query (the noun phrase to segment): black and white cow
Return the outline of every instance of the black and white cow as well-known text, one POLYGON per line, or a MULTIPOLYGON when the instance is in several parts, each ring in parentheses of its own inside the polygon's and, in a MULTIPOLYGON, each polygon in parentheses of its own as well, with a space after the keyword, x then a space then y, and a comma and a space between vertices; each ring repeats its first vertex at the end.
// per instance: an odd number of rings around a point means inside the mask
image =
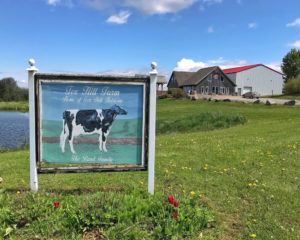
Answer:
POLYGON ((68 138, 71 151, 74 155, 75 151, 73 145, 74 137, 81 135, 95 134, 99 134, 99 147, 100 151, 107 152, 106 143, 112 124, 115 119, 117 115, 125 115, 128 113, 123 109, 117 105, 113 105, 110 109, 103 109, 81 110, 67 110, 63 112, 63 129, 60 136, 60 145, 62 152, 65 152, 65 143, 68 138))

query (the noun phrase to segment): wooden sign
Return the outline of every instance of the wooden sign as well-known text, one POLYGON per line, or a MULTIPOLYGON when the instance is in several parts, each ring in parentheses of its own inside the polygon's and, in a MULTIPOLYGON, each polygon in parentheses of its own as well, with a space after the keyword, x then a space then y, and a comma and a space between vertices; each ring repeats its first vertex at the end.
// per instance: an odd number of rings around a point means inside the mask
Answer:
POLYGON ((150 77, 123 77, 88 75, 56 74, 42 74, 38 73, 34 75, 35 91, 35 118, 37 172, 42 173, 101 171, 128 171, 147 170, 148 158, 148 143, 149 95, 150 77))

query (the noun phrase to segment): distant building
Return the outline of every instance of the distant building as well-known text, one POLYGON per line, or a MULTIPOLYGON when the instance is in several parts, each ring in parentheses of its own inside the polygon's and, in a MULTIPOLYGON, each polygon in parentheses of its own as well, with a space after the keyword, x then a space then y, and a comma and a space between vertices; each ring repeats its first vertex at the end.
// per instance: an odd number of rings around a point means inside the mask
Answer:
POLYGON ((168 83, 167 82, 166 77, 162 75, 158 75, 157 78, 157 84, 156 82, 157 86, 157 91, 164 91, 164 85, 168 83))
POLYGON ((283 74, 273 69, 262 64, 257 64, 253 65, 245 66, 241 67, 231 68, 223 70, 223 71, 236 85, 236 91, 237 95, 241 95, 247 92, 256 92, 261 95, 275 95, 282 94, 284 80, 283 79, 283 74))
POLYGON ((195 72, 185 72, 173 71, 168 84, 168 88, 181 88, 187 93, 191 92, 195 92, 199 94, 219 94, 230 95, 234 94, 236 84, 217 66, 212 66, 214 67, 203 68, 195 72))

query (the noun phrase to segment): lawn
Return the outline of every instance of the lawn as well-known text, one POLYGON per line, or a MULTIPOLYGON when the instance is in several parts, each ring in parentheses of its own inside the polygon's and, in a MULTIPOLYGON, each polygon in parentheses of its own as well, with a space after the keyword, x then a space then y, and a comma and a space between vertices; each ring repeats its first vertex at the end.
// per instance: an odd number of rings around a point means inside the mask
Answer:
POLYGON ((237 103, 211 102, 167 99, 158 101, 158 122, 169 122, 173 120, 198 116, 202 113, 220 113, 227 115, 243 116, 247 122, 226 128, 209 131, 198 130, 178 133, 158 134, 156 146, 156 196, 152 198, 146 195, 147 172, 39 175, 40 193, 35 195, 28 193, 28 150, 0 153, 0 175, 3 179, 0 206, 0 226, 8 228, 1 221, 11 222, 13 218, 7 219, 11 212, 16 212, 25 218, 29 218, 37 225, 32 226, 28 219, 25 224, 16 226, 11 223, 10 235, 14 239, 46 239, 43 235, 53 239, 81 239, 91 232, 88 226, 98 226, 102 230, 95 235, 103 235, 109 239, 146 239, 171 239, 172 233, 176 238, 201 239, 299 239, 300 233, 300 197, 299 193, 300 181, 299 177, 300 165, 300 111, 298 107, 256 105, 237 103), (168 218, 168 203, 166 199, 170 195, 174 195, 176 199, 180 199, 179 214, 180 219, 168 218), (117 226, 97 225, 97 218, 108 213, 108 218, 120 214, 118 220, 110 221, 117 226), (82 208, 90 222, 83 221, 76 207, 82 208), (58 212, 53 210, 51 205, 52 201, 58 201, 62 204, 58 212), (52 221, 45 224, 36 224, 36 219, 52 221), (92 215, 97 207, 102 209, 99 215, 92 215), (69 226, 71 232, 66 232, 62 226, 69 226), (120 206, 115 202, 124 202, 124 206, 120 206), (133 211, 139 213, 132 218, 133 211), (150 211, 155 208, 156 216, 150 211), (65 218, 69 219, 67 223, 63 222, 65 218), (119 212, 114 213, 114 206, 119 212), (152 235, 154 230, 159 232, 152 235), (159 225, 163 228, 153 227, 159 225), (186 232, 182 234, 175 231, 186 232), (134 220, 123 220, 129 218, 134 220), (144 220, 139 220, 136 216, 144 220))

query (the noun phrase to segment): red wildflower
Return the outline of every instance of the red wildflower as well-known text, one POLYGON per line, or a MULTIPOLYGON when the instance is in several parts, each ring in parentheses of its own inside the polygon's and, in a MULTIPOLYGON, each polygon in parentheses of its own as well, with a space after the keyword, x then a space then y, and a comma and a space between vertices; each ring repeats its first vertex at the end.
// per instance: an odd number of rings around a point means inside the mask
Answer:
POLYGON ((179 207, 180 202, 179 201, 178 199, 176 202, 175 200, 173 204, 174 206, 175 207, 179 207))
POLYGON ((53 204, 54 208, 58 208, 60 206, 60 202, 57 201, 53 202, 53 204))
POLYGON ((168 198, 168 202, 171 204, 174 204, 174 196, 170 195, 168 198))
POLYGON ((172 219, 177 220, 178 218, 178 212, 174 211, 172 214, 172 219))

